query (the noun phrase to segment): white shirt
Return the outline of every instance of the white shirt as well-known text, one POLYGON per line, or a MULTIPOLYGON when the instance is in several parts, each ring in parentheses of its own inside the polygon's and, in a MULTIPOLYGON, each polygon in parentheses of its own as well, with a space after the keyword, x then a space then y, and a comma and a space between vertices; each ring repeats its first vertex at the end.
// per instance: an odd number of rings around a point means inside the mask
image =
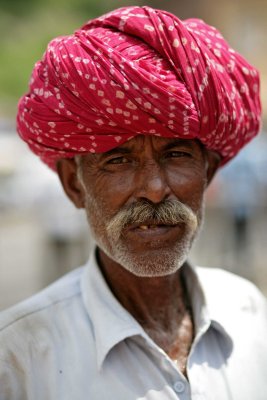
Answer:
POLYGON ((186 267, 186 280, 192 304, 196 334, 189 357, 187 368, 188 382, 169 357, 152 341, 133 317, 123 308, 110 291, 99 269, 94 254, 85 267, 75 270, 33 297, 0 314, 0 400, 144 400, 178 400, 267 400, 267 332, 265 299, 252 284, 243 279, 221 270, 186 267))

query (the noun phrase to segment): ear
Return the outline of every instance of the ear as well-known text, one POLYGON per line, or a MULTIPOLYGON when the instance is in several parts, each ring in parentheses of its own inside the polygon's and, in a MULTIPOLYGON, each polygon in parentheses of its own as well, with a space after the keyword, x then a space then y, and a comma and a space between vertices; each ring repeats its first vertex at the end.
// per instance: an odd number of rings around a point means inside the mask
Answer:
POLYGON ((77 165, 74 159, 59 159, 56 166, 58 175, 64 190, 67 195, 77 208, 84 208, 85 201, 84 203, 85 196, 84 189, 78 177, 77 169, 77 165))
POLYGON ((215 174, 219 167, 221 160, 221 156, 216 152, 209 150, 207 150, 206 153, 206 163, 207 185, 208 186, 212 180, 215 174))

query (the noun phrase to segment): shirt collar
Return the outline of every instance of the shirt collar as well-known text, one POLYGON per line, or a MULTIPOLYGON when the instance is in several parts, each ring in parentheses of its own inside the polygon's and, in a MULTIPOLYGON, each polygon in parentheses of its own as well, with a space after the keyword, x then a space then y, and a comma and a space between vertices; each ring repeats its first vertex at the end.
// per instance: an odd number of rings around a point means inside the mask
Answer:
POLYGON ((215 327, 231 339, 237 326, 236 321, 240 319, 242 314, 251 308, 250 297, 246 296, 240 295, 238 288, 240 288, 240 282, 242 278, 228 272, 215 268, 210 268, 196 267, 197 274, 200 285, 204 294, 206 307, 208 311, 209 317, 215 327), (233 299, 232 293, 236 293, 233 299))
POLYGON ((222 295, 218 292, 218 285, 216 284, 216 278, 213 273, 213 268, 208 268, 194 267, 189 262, 184 267, 184 275, 189 298, 191 302, 192 312, 193 312, 196 336, 200 336, 206 332, 210 327, 216 329, 224 338, 229 351, 232 349, 233 343, 231 336, 231 330, 232 322, 229 318, 229 309, 225 301, 226 294, 222 295))
MULTIPOLYGON (((150 341, 150 339, 140 325, 132 316, 117 300, 110 290, 98 266, 95 250, 93 251, 86 266, 82 276, 81 285, 82 294, 84 303, 93 326, 93 331, 96 347, 97 367, 100 369, 108 353, 114 346, 128 337, 139 335, 143 336, 146 340, 150 341)), ((196 331, 196 336, 200 336, 206 332, 211 326, 217 329, 227 340, 228 344, 232 346, 232 342, 231 338, 227 332, 228 323, 225 310, 222 306, 223 300, 215 301, 218 297, 204 278, 203 274, 199 274, 199 269, 187 263, 183 268, 186 285, 191 303, 196 331)))
POLYGON ((100 369, 105 358, 110 350, 117 344, 126 338, 131 336, 144 334, 143 329, 131 315, 117 300, 110 290, 98 266, 95 250, 91 255, 89 260, 86 266, 82 277, 81 286, 83 300, 88 313, 93 325, 93 331, 96 347, 97 366, 100 369))

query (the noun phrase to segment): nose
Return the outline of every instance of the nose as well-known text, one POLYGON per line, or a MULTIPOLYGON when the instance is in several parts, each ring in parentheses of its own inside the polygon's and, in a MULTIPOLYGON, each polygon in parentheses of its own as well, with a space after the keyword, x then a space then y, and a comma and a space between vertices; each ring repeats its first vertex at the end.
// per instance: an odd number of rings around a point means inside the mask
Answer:
POLYGON ((135 198, 138 200, 147 200, 153 203, 159 203, 170 196, 171 191, 167 181, 164 170, 156 161, 146 162, 146 164, 140 168, 136 177, 136 183, 135 198))

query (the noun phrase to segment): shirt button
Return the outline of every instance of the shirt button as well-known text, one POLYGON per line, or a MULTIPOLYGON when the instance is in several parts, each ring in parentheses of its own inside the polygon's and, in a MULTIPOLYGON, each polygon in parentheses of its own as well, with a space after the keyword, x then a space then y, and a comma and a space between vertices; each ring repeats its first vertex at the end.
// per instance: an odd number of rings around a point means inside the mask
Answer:
POLYGON ((181 393, 185 390, 185 386, 184 383, 177 381, 179 382, 174 383, 173 387, 174 389, 177 393, 181 393))

